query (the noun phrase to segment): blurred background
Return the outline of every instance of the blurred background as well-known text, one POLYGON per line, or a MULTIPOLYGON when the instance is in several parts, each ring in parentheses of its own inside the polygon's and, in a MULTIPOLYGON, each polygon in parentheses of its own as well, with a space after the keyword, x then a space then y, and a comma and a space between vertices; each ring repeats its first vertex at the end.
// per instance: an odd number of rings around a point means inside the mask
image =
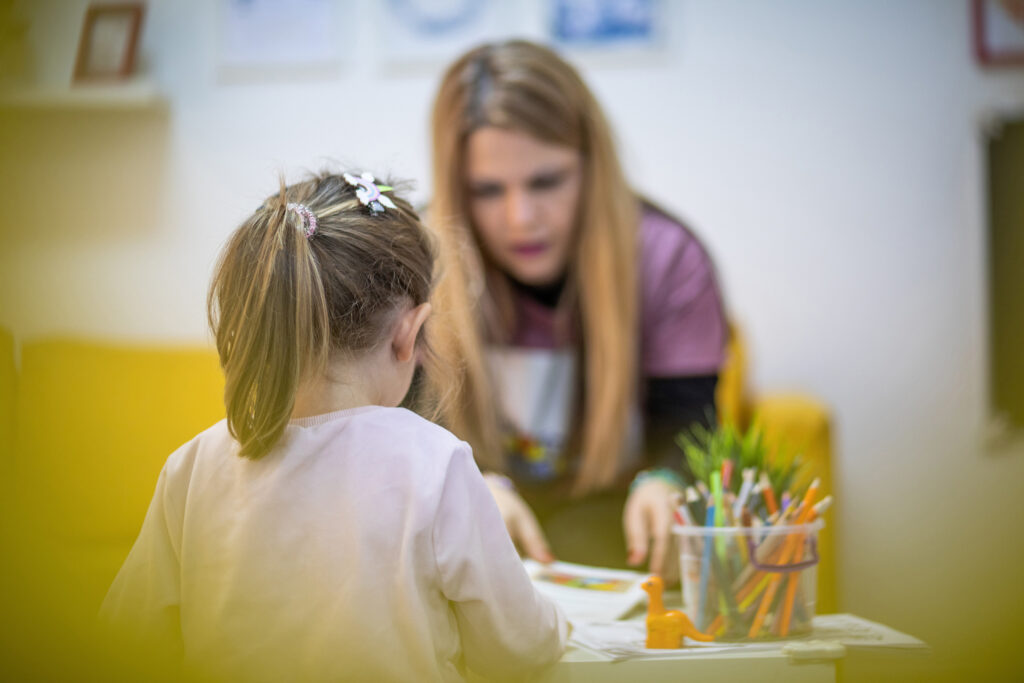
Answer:
POLYGON ((0 1, 2 88, 0 105, 0 324, 13 334, 15 350, 31 340, 66 337, 165 345, 208 346, 204 297, 218 249, 230 231, 275 188, 279 171, 289 179, 332 162, 414 180, 420 202, 430 199, 428 117, 434 90, 447 61, 482 39, 517 36, 551 43, 579 68, 612 120, 627 175, 635 187, 690 222, 716 260, 730 315, 747 339, 751 390, 794 390, 817 395, 831 410, 839 575, 838 608, 907 632, 930 643, 931 655, 849 658, 844 679, 1020 680, 1024 675, 1019 639, 1024 638, 1024 316, 1024 65, 1011 63, 1023 50, 1008 39, 1009 63, 978 57, 971 0, 770 0, 668 0, 626 3, 620 28, 596 25, 586 2, 467 0, 294 0, 290 2, 153 0, 146 3, 132 77, 120 83, 71 86, 88 3, 83 0, 0 1))

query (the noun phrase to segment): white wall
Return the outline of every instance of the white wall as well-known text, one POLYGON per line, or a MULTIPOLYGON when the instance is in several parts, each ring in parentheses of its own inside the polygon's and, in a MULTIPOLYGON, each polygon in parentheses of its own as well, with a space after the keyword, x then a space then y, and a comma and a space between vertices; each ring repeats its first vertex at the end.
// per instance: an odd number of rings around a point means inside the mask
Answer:
MULTIPOLYGON (((971 57, 967 0, 782 1, 682 0, 669 3, 671 44, 659 53, 619 60, 573 53, 616 126, 630 177, 638 187, 692 221, 716 257, 732 313, 750 338, 756 388, 811 390, 834 409, 843 609, 889 623, 931 641, 937 652, 917 667, 953 675, 969 666, 994 676, 1017 664, 1015 637, 1024 636, 1021 524, 1024 452, 994 456, 980 447, 987 409, 983 122, 992 112, 1024 104, 1024 71, 982 72, 971 57)), ((338 77, 296 82, 221 83, 217 78, 213 2, 151 1, 142 44, 144 63, 171 103, 168 113, 3 113, 0 128, 0 185, 8 213, 0 239, 0 321, 22 338, 63 332, 132 339, 205 340, 204 296, 212 262, 223 238, 275 186, 275 171, 316 167, 329 157, 419 180, 421 199, 429 195, 426 120, 441 64, 386 69, 372 2, 342 2, 346 63, 338 77)), ((84 1, 32 2, 39 81, 67 82, 84 1)), ((524 1, 518 32, 540 36, 541 0, 524 1)), ((854 662, 850 677, 866 676, 867 665, 854 662)))

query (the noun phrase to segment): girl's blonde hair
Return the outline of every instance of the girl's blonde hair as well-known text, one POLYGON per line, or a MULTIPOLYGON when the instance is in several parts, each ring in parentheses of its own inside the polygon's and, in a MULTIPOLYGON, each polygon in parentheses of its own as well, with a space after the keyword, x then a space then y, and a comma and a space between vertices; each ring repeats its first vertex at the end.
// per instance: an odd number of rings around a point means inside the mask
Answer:
MULTIPOLYGON (((435 246, 413 208, 405 200, 388 192, 395 206, 376 214, 358 200, 354 189, 342 176, 324 172, 292 186, 283 186, 231 235, 221 254, 208 295, 208 315, 226 380, 225 397, 228 427, 241 446, 240 455, 254 459, 263 456, 277 443, 292 413, 299 383, 324 371, 333 353, 358 354, 376 347, 384 339, 400 305, 427 302, 434 282, 435 246), (289 203, 304 205, 316 219, 315 231, 307 238, 311 220, 289 203)), ((440 372, 435 354, 425 353, 428 385, 440 372)))
POLYGON ((576 71, 551 50, 522 40, 480 46, 458 59, 443 76, 432 115, 434 197, 430 209, 430 222, 439 235, 445 275, 438 286, 437 304, 450 318, 449 325, 435 341, 460 360, 460 383, 445 418, 449 427, 472 444, 482 467, 504 468, 494 388, 483 355, 483 343, 507 341, 511 325, 509 283, 481 255, 465 190, 465 148, 469 135, 485 125, 522 132, 544 142, 579 150, 583 163, 583 180, 577 215, 575 251, 569 258, 567 285, 558 305, 580 332, 581 372, 580 405, 571 440, 582 456, 572 491, 581 494, 604 488, 614 480, 637 388, 638 289, 636 264, 639 205, 621 170, 609 126, 597 102, 576 71))

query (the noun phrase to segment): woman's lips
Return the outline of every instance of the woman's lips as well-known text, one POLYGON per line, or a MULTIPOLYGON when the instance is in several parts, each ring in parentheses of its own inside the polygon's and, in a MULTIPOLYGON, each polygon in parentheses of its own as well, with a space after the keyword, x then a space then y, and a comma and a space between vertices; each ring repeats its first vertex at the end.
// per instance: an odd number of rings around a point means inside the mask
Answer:
POLYGON ((524 244, 513 246, 512 250, 516 255, 529 257, 532 256, 536 256, 546 251, 547 247, 546 243, 534 243, 532 244, 524 244))

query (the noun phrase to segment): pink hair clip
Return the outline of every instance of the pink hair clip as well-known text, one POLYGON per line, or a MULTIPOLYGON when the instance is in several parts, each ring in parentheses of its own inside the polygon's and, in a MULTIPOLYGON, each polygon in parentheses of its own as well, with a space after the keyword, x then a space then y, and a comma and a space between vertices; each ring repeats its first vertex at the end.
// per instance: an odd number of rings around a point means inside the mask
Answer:
POLYGON ((307 239, 311 238, 316 231, 317 227, 317 219, 314 213, 305 205, 297 203, 288 203, 286 209, 297 213, 302 220, 305 234, 307 239))

